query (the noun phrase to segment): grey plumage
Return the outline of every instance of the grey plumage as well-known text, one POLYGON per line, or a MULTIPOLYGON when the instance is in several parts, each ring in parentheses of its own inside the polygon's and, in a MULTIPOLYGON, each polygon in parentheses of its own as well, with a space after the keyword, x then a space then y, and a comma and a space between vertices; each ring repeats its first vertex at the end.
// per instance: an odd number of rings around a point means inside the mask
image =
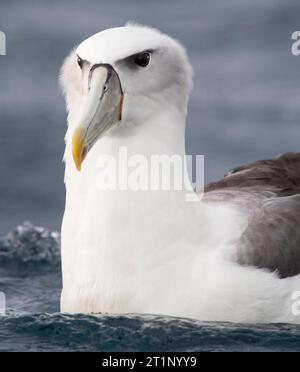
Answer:
POLYGON ((238 242, 235 260, 242 265, 252 266, 277 272, 280 279, 300 274, 300 153, 286 153, 274 159, 257 161, 234 169, 225 174, 222 180, 208 184, 205 188, 205 201, 227 202, 235 204, 238 208, 242 208, 249 216, 248 226, 238 242))

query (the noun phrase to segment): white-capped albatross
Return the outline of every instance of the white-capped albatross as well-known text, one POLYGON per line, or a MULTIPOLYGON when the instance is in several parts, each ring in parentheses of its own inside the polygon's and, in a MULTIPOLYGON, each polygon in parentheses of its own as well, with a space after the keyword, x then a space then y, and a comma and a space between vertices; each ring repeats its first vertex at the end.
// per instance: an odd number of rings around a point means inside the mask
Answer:
POLYGON ((99 188, 99 160, 103 155, 118 159, 119 148, 126 148, 129 156, 141 153, 148 160, 152 154, 164 155, 185 154, 185 129, 187 105, 192 83, 192 71, 184 48, 175 40, 155 29, 143 26, 130 24, 123 27, 109 29, 96 34, 86 40, 68 56, 62 68, 61 82, 65 95, 68 114, 68 128, 66 136, 65 165, 66 202, 62 228, 62 262, 63 286, 60 309, 64 312, 98 313, 102 312, 163 314, 197 318, 202 320, 244 322, 289 322, 300 323, 300 318, 294 310, 300 285, 300 231, 298 227, 300 212, 300 153, 289 153, 272 160, 260 161, 235 169, 227 174, 224 179, 206 186, 204 198, 197 202, 187 202, 185 190, 106 190, 99 188))

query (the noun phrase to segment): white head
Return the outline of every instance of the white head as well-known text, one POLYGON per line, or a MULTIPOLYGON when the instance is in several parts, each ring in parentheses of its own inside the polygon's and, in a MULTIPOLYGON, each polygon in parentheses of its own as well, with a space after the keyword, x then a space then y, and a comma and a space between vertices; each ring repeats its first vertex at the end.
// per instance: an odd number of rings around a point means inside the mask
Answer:
POLYGON ((154 120, 158 113, 169 111, 177 111, 185 116, 192 82, 192 71, 184 48, 175 40, 155 29, 143 26, 130 24, 123 27, 109 29, 98 33, 81 43, 76 50, 72 51, 62 67, 61 82, 66 98, 67 108, 69 112, 68 121, 72 131, 72 145, 73 157, 78 170, 80 169, 82 161, 97 140, 102 136, 106 135, 111 128, 123 128, 137 126, 149 120, 154 120))

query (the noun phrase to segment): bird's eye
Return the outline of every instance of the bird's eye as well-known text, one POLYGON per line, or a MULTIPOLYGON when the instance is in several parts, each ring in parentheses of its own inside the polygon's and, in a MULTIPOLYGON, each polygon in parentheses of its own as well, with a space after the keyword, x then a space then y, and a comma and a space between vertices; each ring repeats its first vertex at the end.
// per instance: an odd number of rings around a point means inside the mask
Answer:
POLYGON ((83 60, 78 56, 77 58, 77 62, 80 68, 81 70, 83 65, 83 60))
POLYGON ((141 67, 145 67, 149 64, 151 57, 151 53, 149 52, 144 52, 142 53, 136 54, 134 57, 134 63, 139 66, 141 67))

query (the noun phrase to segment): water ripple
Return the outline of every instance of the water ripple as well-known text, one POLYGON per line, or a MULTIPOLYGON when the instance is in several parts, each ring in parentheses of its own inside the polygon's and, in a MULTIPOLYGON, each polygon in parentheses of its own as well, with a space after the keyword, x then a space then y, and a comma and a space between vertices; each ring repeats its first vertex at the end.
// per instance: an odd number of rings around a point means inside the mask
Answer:
POLYGON ((0 323, 0 350, 23 351, 125 351, 230 351, 300 351, 300 327, 293 325, 245 325, 225 323, 204 323, 199 321, 161 316, 127 314, 129 315, 81 315, 51 314, 42 313, 30 315, 15 315, 4 317, 0 323), (6 341, 1 343, 1 338, 6 341))

